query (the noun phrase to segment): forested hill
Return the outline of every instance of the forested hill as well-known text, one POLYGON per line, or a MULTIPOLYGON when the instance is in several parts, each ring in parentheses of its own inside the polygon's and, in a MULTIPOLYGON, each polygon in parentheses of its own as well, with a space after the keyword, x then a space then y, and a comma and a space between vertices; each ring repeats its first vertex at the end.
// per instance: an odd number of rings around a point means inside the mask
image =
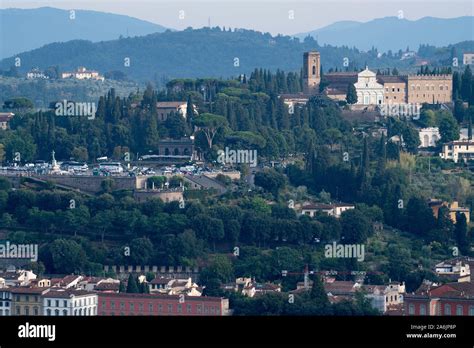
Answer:
POLYGON ((42 8, 24 9, 11 8, 5 9, 0 9, 0 58, 6 58, 12 55, 31 50, 53 42, 65 42, 70 40, 79 39, 89 40, 95 42, 117 39, 121 36, 139 36, 157 32, 164 32, 166 28, 157 24, 123 15, 86 10, 66 10, 48 7, 40 7, 42 8))
MULTIPOLYGON (((203 28, 195 30, 189 29, 183 31, 158 33, 145 36, 94 43, 80 40, 50 44, 38 49, 18 55, 21 59, 20 76, 35 66, 44 69, 50 66, 58 66, 60 70, 68 70, 83 66, 103 73, 118 70, 124 72, 130 79, 142 81, 158 81, 165 78, 222 77, 237 76, 242 73, 249 73, 256 68, 264 68, 273 70, 300 71, 303 52, 316 49, 321 52, 323 69, 343 68, 344 57, 348 58, 350 70, 367 65, 372 68, 396 67, 401 70, 414 66, 414 61, 400 60, 397 51, 391 55, 385 54, 378 58, 376 49, 364 52, 346 47, 319 46, 311 37, 303 41, 286 36, 273 37, 269 34, 248 30, 227 30, 203 28), (125 63, 126 58, 130 58, 130 66, 126 68, 125 63)), ((450 48, 433 50, 433 55, 449 64, 452 52, 450 48)), ((14 62, 14 56, 1 62, 0 69, 8 70, 14 62)))

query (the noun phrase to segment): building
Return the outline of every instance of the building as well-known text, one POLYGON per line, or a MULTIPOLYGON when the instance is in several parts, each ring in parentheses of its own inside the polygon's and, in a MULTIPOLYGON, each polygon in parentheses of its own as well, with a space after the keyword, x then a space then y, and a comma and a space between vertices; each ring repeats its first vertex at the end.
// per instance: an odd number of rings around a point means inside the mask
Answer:
POLYGON ((46 288, 14 287, 16 288, 10 288, 12 301, 12 307, 11 314, 18 316, 39 316, 43 314, 43 307, 42 294, 49 290, 46 288))
POLYGON ((463 64, 466 65, 473 65, 474 63, 474 52, 465 52, 463 55, 463 64))
POLYGON ((329 204, 319 203, 309 204, 301 206, 301 215, 307 215, 313 217, 319 212, 332 216, 339 218, 343 212, 347 210, 353 209, 356 207, 352 204, 340 203, 329 204))
POLYGON ((386 313, 390 308, 395 308, 403 303, 403 297, 405 293, 405 283, 391 282, 387 285, 363 285, 362 289, 366 294, 365 296, 371 301, 372 307, 378 310, 382 313, 386 313))
POLYGON ((61 78, 64 79, 69 79, 67 78, 82 80, 88 79, 104 81, 105 78, 99 74, 99 72, 92 70, 88 70, 84 67, 79 67, 76 71, 68 72, 64 72, 61 74, 61 78))
POLYGON ((51 288, 42 294, 43 307, 43 315, 48 316, 93 316, 97 315, 97 311, 98 295, 95 293, 83 290, 63 289, 55 289, 51 288))
POLYGON ((189 137, 182 137, 184 138, 176 139, 167 138, 159 141, 158 146, 157 155, 166 156, 183 156, 183 158, 190 160, 194 159, 195 155, 194 156, 195 151, 194 146, 194 139, 189 137))
POLYGON ((320 58, 320 53, 315 51, 305 52, 303 58, 303 90, 306 95, 313 95, 319 93, 319 87, 321 80, 320 69, 321 71, 320 58))
POLYGON ((442 152, 439 154, 442 159, 447 160, 451 160, 458 164, 459 159, 464 161, 471 160, 474 156, 474 141, 453 141, 442 145, 442 152))
POLYGON ((0 316, 11 316, 12 298, 11 292, 9 288, 0 288, 0 316))
POLYGON ((230 314, 228 299, 216 297, 200 297, 180 295, 145 294, 125 293, 100 293, 98 298, 99 302, 98 315, 103 316, 133 316, 137 315, 156 316, 224 316, 230 314))
POLYGON ((410 316, 415 315, 444 316, 474 316, 474 283, 470 282, 461 282, 447 283, 443 285, 437 286, 425 282, 413 293, 405 295, 404 300, 405 314, 410 316))
POLYGON ((471 279, 470 262, 473 262, 474 260, 467 257, 459 257, 447 260, 446 260, 436 264, 434 270, 438 277, 445 280, 461 282, 467 281, 468 283, 471 279))
POLYGON ((41 71, 37 68, 35 68, 33 69, 27 73, 26 78, 29 79, 48 79, 49 77, 47 76, 41 71))
POLYGON ((357 105, 382 105, 384 102, 384 86, 377 82, 377 78, 376 73, 371 71, 367 68, 359 73, 357 81, 354 85, 357 93, 357 105))
POLYGON ((440 207, 447 207, 449 216, 453 223, 456 223, 456 214, 461 213, 465 215, 466 221, 468 224, 470 221, 470 212, 469 208, 460 207, 457 201, 454 201, 451 203, 436 199, 430 199, 428 202, 429 207, 432 209, 434 217, 438 219, 439 211, 440 207))
POLYGON ((194 190, 209 190, 214 191, 218 194, 223 194, 227 192, 227 188, 220 182, 216 180, 210 178, 205 175, 183 175, 184 182, 188 184, 189 189, 194 190))
POLYGON ((192 278, 180 279, 174 279, 163 277, 157 277, 148 283, 149 291, 151 294, 155 293, 159 294, 176 295, 183 294, 187 296, 201 296, 202 292, 200 288, 197 284, 192 281, 192 278))
POLYGON ((439 75, 408 75, 407 80, 407 102, 413 104, 418 104, 427 103, 431 104, 440 103, 452 103, 452 74, 441 74, 439 75))
POLYGON ((9 123, 15 114, 10 112, 0 112, 0 129, 4 130, 8 129, 9 123))
POLYGON ((350 84, 354 84, 358 81, 358 76, 357 72, 331 72, 333 73, 328 73, 323 76, 323 82, 327 85, 325 88, 323 93, 330 98, 337 101, 346 101, 347 92, 350 84))
POLYGON ((302 93, 298 93, 300 94, 283 94, 279 95, 279 98, 282 98, 284 103, 288 106, 289 114, 293 114, 294 110, 297 106, 304 105, 308 102, 309 98, 308 96, 302 93))
MULTIPOLYGON (((187 113, 187 101, 165 101, 163 102, 157 102, 156 107, 157 107, 158 121, 165 121, 171 113, 176 113, 186 119, 187 113)), ((197 114, 197 110, 195 105, 193 103, 194 113, 197 114)))
POLYGON ((418 130, 420 142, 419 148, 422 148, 435 147, 440 139, 441 138, 438 127, 430 127, 426 128, 422 128, 418 130))
POLYGON ((0 278, 3 279, 2 284, 6 287, 10 287, 25 286, 29 285, 31 281, 35 280, 37 276, 32 271, 26 270, 17 270, 15 271, 8 271, 0 274, 0 278))
POLYGON ((392 76, 378 75, 377 78, 378 82, 382 84, 384 89, 384 96, 385 98, 384 103, 388 104, 392 103, 393 104, 403 104, 407 102, 406 89, 406 84, 407 82, 405 77, 399 76, 392 76))
POLYGON ((84 277, 80 275, 68 275, 62 278, 52 278, 51 281, 51 286, 56 287, 60 287, 66 289, 71 288, 75 288, 77 287, 79 283, 84 277))

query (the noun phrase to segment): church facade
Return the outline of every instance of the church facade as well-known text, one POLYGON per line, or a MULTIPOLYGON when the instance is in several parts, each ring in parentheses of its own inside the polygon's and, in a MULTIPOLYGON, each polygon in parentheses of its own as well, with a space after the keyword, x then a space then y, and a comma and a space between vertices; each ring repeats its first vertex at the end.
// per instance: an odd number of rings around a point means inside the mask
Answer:
POLYGON ((384 102, 384 86, 377 82, 377 78, 376 73, 370 71, 367 66, 366 69, 362 71, 358 74, 358 80, 354 85, 356 90, 357 96, 357 105, 382 105, 384 102))

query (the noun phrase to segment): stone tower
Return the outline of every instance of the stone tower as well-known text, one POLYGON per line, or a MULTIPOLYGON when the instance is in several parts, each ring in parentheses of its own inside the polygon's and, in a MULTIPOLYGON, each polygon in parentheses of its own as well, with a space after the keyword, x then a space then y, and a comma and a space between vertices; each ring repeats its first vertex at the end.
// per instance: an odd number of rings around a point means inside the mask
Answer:
POLYGON ((320 53, 315 51, 305 52, 303 60, 303 83, 304 93, 308 95, 313 95, 319 93, 319 86, 321 78, 320 73, 320 53))

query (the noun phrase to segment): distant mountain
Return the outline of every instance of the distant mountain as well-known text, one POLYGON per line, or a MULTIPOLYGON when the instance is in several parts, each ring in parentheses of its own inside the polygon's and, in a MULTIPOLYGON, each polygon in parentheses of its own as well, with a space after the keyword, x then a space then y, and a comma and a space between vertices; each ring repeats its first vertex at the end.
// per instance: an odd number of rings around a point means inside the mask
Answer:
POLYGON ((38 48, 46 44, 57 42, 63 42, 78 39, 89 40, 93 42, 117 39, 121 36, 140 36, 152 33, 166 31, 165 27, 127 16, 86 10, 75 10, 74 17, 72 20, 70 11, 47 7, 33 9, 0 9, 0 59, 12 56, 12 55, 38 48))
MULTIPOLYGON (((201 29, 187 29, 183 31, 169 31, 138 37, 93 43, 89 41, 75 40, 63 43, 54 43, 18 55, 21 59, 21 67, 12 72, 24 77, 27 71, 35 67, 42 69, 55 66, 62 72, 82 66, 99 71, 102 75, 108 72, 121 71, 129 79, 139 82, 153 81, 161 84, 168 79, 174 78, 235 77, 243 73, 248 74, 256 68, 263 68, 272 70, 301 71, 304 51, 317 50, 321 53, 321 60, 324 71, 332 68, 353 70, 367 66, 372 69, 396 68, 400 71, 415 70, 415 58, 411 60, 401 60, 399 55, 379 55, 376 50, 365 52, 345 47, 321 46, 310 37, 302 42, 298 39, 287 36, 272 36, 267 33, 241 29, 232 31, 215 28, 203 28, 201 29), (342 64, 348 60, 347 68, 342 64), (130 61, 130 67, 123 63, 130 61)), ((438 48, 431 46, 425 48, 421 57, 434 65, 450 65, 452 61, 452 47, 438 48)), ((474 50, 474 41, 466 41, 455 46, 458 57, 462 57, 462 52, 474 50)), ((14 63, 14 56, 0 61, 0 70, 7 72, 14 63)))
POLYGON ((338 46, 345 45, 351 47, 356 47, 361 50, 369 50, 373 47, 377 48, 379 52, 404 50, 408 47, 412 50, 417 50, 420 44, 428 44, 436 46, 443 46, 467 40, 474 40, 474 17, 469 16, 455 18, 449 19, 426 17, 413 21, 396 17, 387 17, 373 20, 364 23, 360 22, 348 21, 337 22, 325 27, 309 32, 293 35, 297 37, 303 38, 309 35, 316 39, 320 45, 328 44, 338 46))

